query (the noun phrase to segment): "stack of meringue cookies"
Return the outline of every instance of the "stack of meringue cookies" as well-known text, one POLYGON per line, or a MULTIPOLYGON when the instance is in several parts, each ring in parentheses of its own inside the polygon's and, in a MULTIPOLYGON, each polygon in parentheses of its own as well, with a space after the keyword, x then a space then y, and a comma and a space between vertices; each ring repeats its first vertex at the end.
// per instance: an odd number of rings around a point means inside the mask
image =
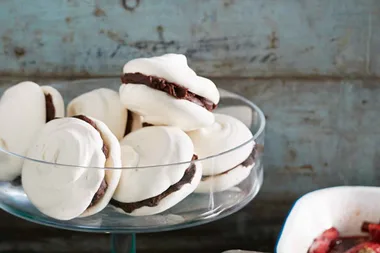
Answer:
POLYGON ((252 134, 245 124, 233 117, 211 112, 216 108, 220 98, 218 90, 212 81, 198 75, 188 66, 186 56, 178 54, 168 54, 158 57, 134 59, 124 65, 119 93, 107 88, 97 89, 76 97, 68 104, 66 118, 63 98, 57 90, 49 86, 41 86, 29 81, 14 85, 4 92, 0 102, 0 148, 31 159, 25 159, 2 152, 0 159, 0 181, 11 181, 21 175, 22 187, 33 205, 47 216, 61 220, 90 216, 99 212, 109 205, 126 214, 136 216, 151 215, 160 213, 172 207, 194 192, 199 193, 220 192, 237 185, 247 178, 255 164, 255 145, 253 141, 231 152, 218 156, 214 156, 238 146, 253 138, 252 134), (133 169, 116 169, 122 167, 133 167, 133 169), (215 158, 196 161, 211 156, 215 158))

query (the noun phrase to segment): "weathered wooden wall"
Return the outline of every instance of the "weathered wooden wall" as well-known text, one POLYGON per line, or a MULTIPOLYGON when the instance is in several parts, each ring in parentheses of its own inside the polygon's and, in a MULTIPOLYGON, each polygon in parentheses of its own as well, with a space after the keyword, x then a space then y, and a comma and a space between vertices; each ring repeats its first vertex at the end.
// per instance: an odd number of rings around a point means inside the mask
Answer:
MULTIPOLYGON (((59 76, 63 78, 118 76, 122 66, 129 59, 172 52, 184 53, 189 57, 190 65, 202 75, 211 76, 219 86, 247 96, 264 110, 267 120, 264 184, 258 198, 237 214, 212 224, 176 232, 141 235, 138 240, 139 252, 204 252, 211 253, 234 248, 272 251, 283 221, 293 201, 304 193, 323 187, 339 185, 379 185, 380 181, 380 87, 377 80, 380 76, 380 0, 249 0, 126 0, 128 8, 124 8, 121 0, 16 0, 1 0, 0 5, 0 76, 13 76, 13 79, 1 78, 0 84, 21 81, 14 76, 21 76, 42 83, 39 79, 30 76, 59 76)), ((49 229, 23 221, 0 212, 0 252, 24 253, 37 252, 108 252, 108 241, 105 234, 96 236, 49 229)))
POLYGON ((39 0, 1 0, 0 5, 0 67, 2 74, 30 74, 91 76, 118 75, 124 62, 135 57, 156 55, 168 52, 178 52, 186 54, 189 58, 192 66, 203 75, 214 76, 322 76, 369 76, 380 75, 380 2, 376 0, 194 0, 57 0, 53 1, 39 0), (123 8, 122 1, 126 2, 130 8, 123 8))

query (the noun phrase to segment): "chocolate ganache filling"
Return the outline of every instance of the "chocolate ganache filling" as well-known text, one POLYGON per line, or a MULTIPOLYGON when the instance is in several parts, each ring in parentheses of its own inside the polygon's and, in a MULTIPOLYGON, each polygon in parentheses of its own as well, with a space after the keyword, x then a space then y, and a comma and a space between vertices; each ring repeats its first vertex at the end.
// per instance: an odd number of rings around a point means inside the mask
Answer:
POLYGON ((54 119, 55 117, 55 108, 53 102, 53 100, 51 94, 45 94, 45 98, 46 116, 46 123, 54 119))
POLYGON ((256 152, 256 145, 255 145, 248 157, 241 163, 230 169, 219 174, 214 175, 210 175, 202 176, 201 181, 204 181, 211 177, 219 176, 225 174, 226 174, 236 168, 241 165, 244 167, 248 167, 254 164, 255 160, 256 152))
POLYGON ((133 119, 132 112, 129 110, 127 110, 127 119, 125 131, 124 136, 125 136, 132 132, 133 119))
POLYGON ((146 127, 153 126, 155 125, 145 122, 143 122, 142 125, 142 127, 146 127))
MULTIPOLYGON (((156 196, 140 201, 131 203, 123 203, 118 201, 114 199, 112 199, 110 203, 113 205, 122 209, 127 213, 131 213, 135 210, 145 206, 152 207, 157 206, 162 199, 163 199, 172 193, 177 191, 181 189, 185 184, 191 183, 195 174, 196 170, 196 166, 193 162, 186 170, 182 178, 176 183, 172 185, 166 190, 160 194, 156 196)), ((196 160, 199 158, 194 154, 192 158, 192 161, 196 160)))
POLYGON ((200 96, 192 92, 187 88, 175 83, 169 82, 167 80, 158 77, 145 75, 137 72, 138 73, 127 73, 122 76, 121 80, 123 84, 142 84, 154 89, 165 92, 171 96, 180 99, 184 99, 194 103, 208 110, 208 111, 212 111, 218 106, 208 99, 200 96))
MULTIPOLYGON (((97 204, 104 195, 108 187, 108 185, 105 179, 104 177, 99 188, 95 194, 89 206, 87 207, 89 208, 97 204)), ((86 122, 92 126, 101 134, 94 121, 83 115, 77 115, 72 117, 75 118, 82 120, 86 122)), ((103 145, 102 150, 106 158, 107 159, 109 155, 109 150, 103 141, 103 145)))

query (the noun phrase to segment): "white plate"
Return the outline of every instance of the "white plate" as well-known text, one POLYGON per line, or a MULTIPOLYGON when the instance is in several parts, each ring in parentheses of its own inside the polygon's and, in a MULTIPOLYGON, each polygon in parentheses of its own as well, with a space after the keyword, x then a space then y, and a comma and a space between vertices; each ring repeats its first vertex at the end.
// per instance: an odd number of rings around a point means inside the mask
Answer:
POLYGON ((303 196, 296 202, 287 219, 280 235, 276 250, 277 253, 306 253, 313 240, 325 230, 333 226, 337 228, 342 235, 361 235, 360 227, 363 221, 380 222, 380 187, 347 186, 322 189, 312 192, 303 196))

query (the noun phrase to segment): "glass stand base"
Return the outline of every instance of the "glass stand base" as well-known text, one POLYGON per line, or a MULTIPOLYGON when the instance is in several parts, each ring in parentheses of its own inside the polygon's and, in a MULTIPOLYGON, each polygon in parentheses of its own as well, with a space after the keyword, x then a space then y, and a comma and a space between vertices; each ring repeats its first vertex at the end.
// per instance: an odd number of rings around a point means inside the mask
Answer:
POLYGON ((115 234, 111 234, 111 253, 136 253, 136 234, 121 234, 117 233, 115 234))

